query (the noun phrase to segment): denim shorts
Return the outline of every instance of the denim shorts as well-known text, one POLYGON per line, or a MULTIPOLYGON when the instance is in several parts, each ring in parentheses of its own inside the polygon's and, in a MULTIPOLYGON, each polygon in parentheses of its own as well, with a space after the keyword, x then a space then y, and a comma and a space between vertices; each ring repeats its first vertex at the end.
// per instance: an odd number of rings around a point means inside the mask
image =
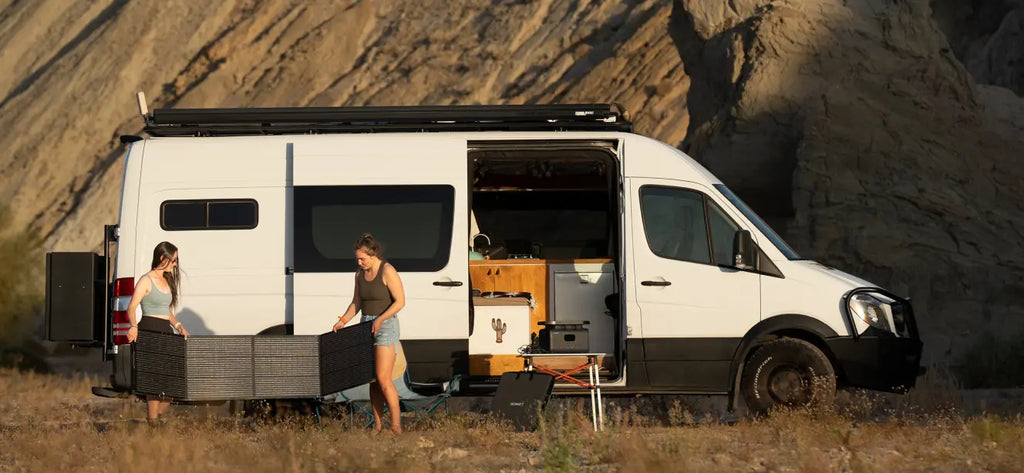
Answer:
MULTIPOLYGON (((375 346, 391 346, 399 342, 400 334, 399 322, 396 315, 384 320, 375 336, 374 343, 375 346)), ((375 315, 362 315, 361 320, 362 323, 372 322, 379 316, 375 315)))

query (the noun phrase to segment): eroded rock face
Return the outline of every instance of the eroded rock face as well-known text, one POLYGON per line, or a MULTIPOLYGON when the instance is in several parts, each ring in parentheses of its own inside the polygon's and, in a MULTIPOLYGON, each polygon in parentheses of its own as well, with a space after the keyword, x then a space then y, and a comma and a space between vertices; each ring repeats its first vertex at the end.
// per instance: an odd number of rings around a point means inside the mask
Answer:
POLYGON ((727 22, 738 26, 705 37, 699 18, 682 9, 678 25, 691 26, 705 46, 682 60, 693 65, 692 59, 732 57, 731 80, 693 81, 691 93, 717 97, 719 107, 698 111, 691 96, 691 128, 682 146, 757 208, 803 253, 913 297, 931 359, 955 358, 965 341, 984 328, 1000 330, 1021 326, 1024 309, 1015 296, 1024 293, 1024 249, 1019 219, 1024 182, 1024 164, 1014 150, 1021 146, 1023 101, 1004 89, 976 86, 949 50, 922 2, 765 2, 746 16, 739 14, 727 22))
MULTIPOLYGON (((308 4, 280 0, 191 3, 185 8, 164 2, 67 3, 56 1, 10 2, 0 10, 0 83, 0 200, 12 203, 19 222, 39 228, 52 249, 98 248, 103 224, 116 222, 121 178, 119 134, 139 132, 142 124, 135 112, 134 92, 146 91, 151 108, 481 103, 618 102, 630 110, 638 132, 684 148, 740 193, 802 253, 914 297, 931 360, 953 359, 965 340, 982 328, 1020 325, 1024 287, 1021 195, 1024 173, 1016 152, 1024 146, 1024 103, 1004 88, 976 86, 936 25, 927 1, 839 0, 804 1, 788 0, 577 2, 328 2, 308 4)), ((992 57, 1011 57, 991 45, 992 57)))
POLYGON ((1024 0, 931 0, 935 20, 945 34, 956 55, 964 64, 976 82, 1008 88, 1020 96, 1024 96, 1024 0))

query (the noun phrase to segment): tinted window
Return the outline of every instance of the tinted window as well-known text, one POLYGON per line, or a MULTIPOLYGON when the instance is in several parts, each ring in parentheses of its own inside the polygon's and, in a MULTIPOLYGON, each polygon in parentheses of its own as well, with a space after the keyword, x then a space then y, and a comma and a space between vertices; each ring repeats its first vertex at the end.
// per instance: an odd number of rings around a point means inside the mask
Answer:
POLYGON ((166 201, 161 204, 161 228, 169 231, 202 230, 252 229, 258 225, 258 203, 254 200, 224 200, 192 200, 166 201))
POLYGON ((383 246, 384 257, 400 271, 438 271, 448 264, 451 244, 454 204, 454 187, 441 185, 435 186, 418 185, 414 186, 307 186, 294 188, 295 272, 348 272, 356 269, 352 245, 362 234, 371 233, 383 246))
POLYGON ((210 202, 208 208, 208 222, 210 228, 250 228, 255 226, 257 219, 257 210, 255 202, 210 202))
POLYGON ((719 265, 730 266, 734 264, 732 251, 735 234, 738 228, 734 222, 728 217, 720 207, 710 200, 707 200, 708 216, 709 225, 711 232, 714 263, 719 265))
POLYGON ((700 193, 683 189, 651 186, 644 186, 640 192, 642 217, 648 244, 654 254, 665 258, 702 263, 711 263, 704 211, 704 199, 700 193))

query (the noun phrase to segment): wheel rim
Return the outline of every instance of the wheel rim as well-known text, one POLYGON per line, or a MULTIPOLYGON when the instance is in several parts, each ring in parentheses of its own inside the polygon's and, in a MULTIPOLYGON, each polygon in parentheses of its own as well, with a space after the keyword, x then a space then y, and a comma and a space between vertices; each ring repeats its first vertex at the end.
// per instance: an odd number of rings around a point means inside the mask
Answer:
POLYGON ((768 379, 768 391, 773 400, 784 405, 796 405, 805 404, 810 401, 811 396, 810 389, 810 377, 797 367, 792 365, 783 365, 773 370, 768 379))

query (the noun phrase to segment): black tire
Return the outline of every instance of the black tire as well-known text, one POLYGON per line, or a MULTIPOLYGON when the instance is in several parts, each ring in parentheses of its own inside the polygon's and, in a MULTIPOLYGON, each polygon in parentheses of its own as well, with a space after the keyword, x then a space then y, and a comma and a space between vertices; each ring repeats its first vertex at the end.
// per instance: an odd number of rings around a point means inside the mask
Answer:
POLYGON ((815 345, 803 340, 791 338, 781 338, 765 344, 758 348, 745 364, 741 380, 740 389, 749 410, 753 415, 763 415, 778 407, 789 407, 829 405, 834 401, 836 392, 836 380, 834 368, 829 360, 815 345))

